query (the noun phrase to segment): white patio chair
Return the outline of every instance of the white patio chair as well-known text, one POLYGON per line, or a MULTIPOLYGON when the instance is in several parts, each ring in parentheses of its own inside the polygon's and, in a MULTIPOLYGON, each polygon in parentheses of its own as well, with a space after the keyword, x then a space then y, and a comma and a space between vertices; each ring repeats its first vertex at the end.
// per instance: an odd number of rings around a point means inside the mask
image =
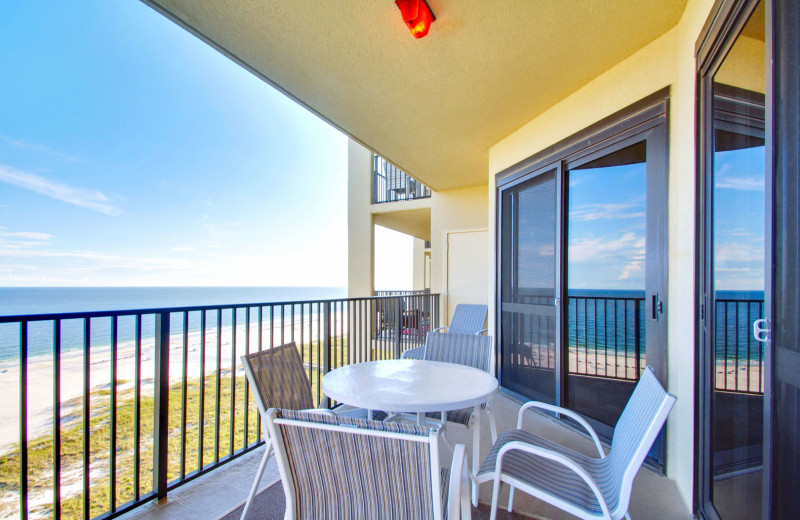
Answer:
MULTIPOLYGON (((439 327, 430 332, 441 332, 445 330, 450 333, 461 334, 481 334, 487 330, 483 328, 487 313, 488 305, 474 304, 458 304, 455 309, 449 326, 439 327)), ((407 350, 400 355, 402 359, 425 359, 425 345, 407 350)))
MULTIPOLYGON (((267 410, 272 407, 279 407, 297 410, 304 410, 315 413, 333 415, 332 411, 323 408, 315 409, 310 382, 307 376, 297 347, 294 342, 285 344, 240 357, 251 390, 263 422, 267 410)), ((273 448, 267 430, 264 428, 265 451, 242 513, 241 520, 246 519, 273 448)), ((341 413, 357 417, 367 417, 367 410, 341 407, 341 413)))
MULTIPOLYGON (((445 334, 430 332, 427 337, 425 356, 425 360, 454 363, 468 366, 482 370, 490 374, 494 374, 494 361, 492 336, 450 333, 445 334)), ((472 458, 472 471, 475 475, 479 469, 480 459, 480 418, 475 415, 473 407, 446 412, 446 422, 459 424, 469 429, 473 435, 472 458)), ((485 403, 481 408, 481 413, 486 414, 489 419, 490 429, 493 443, 497 440, 498 436, 495 416, 490 403, 485 403)), ((438 412, 425 414, 431 417, 440 417, 444 420, 438 412)))
POLYGON ((274 447, 286 499, 285 520, 331 520, 396 518, 468 520, 471 516, 469 501, 469 480, 463 445, 456 445, 450 469, 440 468, 437 429, 404 424, 390 423, 285 410, 270 409, 266 415, 266 422, 274 447))
POLYGON ((477 475, 478 483, 493 481, 491 520, 496 519, 501 481, 512 486, 508 506, 511 512, 515 487, 582 519, 613 519, 630 518, 627 512, 631 496, 633 480, 677 399, 662 388, 651 367, 646 367, 614 430, 610 452, 606 455, 596 433, 581 416, 569 410, 540 402, 529 402, 520 409, 517 428, 503 432, 495 443, 477 475), (522 430, 523 413, 530 408, 538 408, 562 414, 574 420, 589 432, 598 451, 598 458, 589 457, 522 430))

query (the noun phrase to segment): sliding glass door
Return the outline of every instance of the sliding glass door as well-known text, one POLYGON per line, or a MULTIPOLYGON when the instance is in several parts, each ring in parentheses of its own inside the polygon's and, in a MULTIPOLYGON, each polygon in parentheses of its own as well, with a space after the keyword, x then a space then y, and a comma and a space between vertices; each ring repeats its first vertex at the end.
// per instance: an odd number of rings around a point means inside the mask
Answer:
MULTIPOLYGON (((498 179, 498 252, 498 315, 502 386, 525 397, 558 404, 579 412, 591 422, 601 436, 610 440, 614 427, 643 369, 650 364, 663 381, 666 331, 666 193, 667 182, 665 104, 663 97, 645 110, 636 110, 640 122, 626 117, 605 129, 608 139, 589 139, 565 145, 562 155, 537 168, 517 169, 512 179, 498 179)), ((657 463, 661 461, 661 445, 659 441, 651 455, 657 463)))
POLYGON ((507 332, 502 337, 501 372, 504 386, 526 397, 550 403, 556 402, 559 331, 557 326, 559 313, 558 298, 559 293, 558 262, 560 178, 559 168, 551 168, 531 175, 522 182, 507 187, 502 196, 501 225, 502 233, 500 238, 502 265, 500 270, 501 300, 499 308, 502 329, 507 332))

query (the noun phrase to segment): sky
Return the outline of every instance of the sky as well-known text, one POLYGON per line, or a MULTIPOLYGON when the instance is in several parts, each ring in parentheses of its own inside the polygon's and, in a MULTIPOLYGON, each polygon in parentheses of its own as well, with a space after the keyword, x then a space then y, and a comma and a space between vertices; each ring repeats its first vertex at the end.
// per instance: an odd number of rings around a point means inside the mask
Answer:
POLYGON ((637 163, 628 165, 599 168, 577 169, 569 172, 568 268, 568 289, 583 289, 644 290, 645 286, 646 210, 646 163, 637 163))
POLYGON ((347 175, 346 136, 139 1, 6 2, 0 9, 0 286, 161 286, 166 285, 329 286, 344 287, 347 283, 347 175))

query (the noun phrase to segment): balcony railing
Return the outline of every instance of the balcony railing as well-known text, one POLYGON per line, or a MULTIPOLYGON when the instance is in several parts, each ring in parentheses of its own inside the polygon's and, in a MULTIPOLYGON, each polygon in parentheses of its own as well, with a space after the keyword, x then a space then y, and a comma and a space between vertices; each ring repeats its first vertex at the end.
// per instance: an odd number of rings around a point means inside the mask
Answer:
POLYGON ((1 346, 18 346, 19 358, 2 376, 19 379, 19 439, 15 446, 0 448, 0 517, 112 518, 156 498, 163 498, 171 490, 261 445, 260 420, 238 358, 242 355, 291 341, 297 342, 316 403, 321 403, 320 379, 328 371, 350 363, 399 357, 402 351, 424 344, 426 331, 438 326, 439 294, 418 294, 397 296, 212 306, 0 317, 1 346))
POLYGON ((715 322, 716 326, 715 343, 716 356, 715 363, 715 388, 719 390, 753 394, 763 394, 764 390, 763 364, 764 358, 763 343, 755 340, 752 333, 754 322, 763 317, 764 307, 764 300, 756 299, 716 299, 715 304, 715 322))
POLYGON ((378 155, 373 155, 374 188, 373 201, 374 204, 417 199, 430 197, 432 190, 407 174, 378 155))

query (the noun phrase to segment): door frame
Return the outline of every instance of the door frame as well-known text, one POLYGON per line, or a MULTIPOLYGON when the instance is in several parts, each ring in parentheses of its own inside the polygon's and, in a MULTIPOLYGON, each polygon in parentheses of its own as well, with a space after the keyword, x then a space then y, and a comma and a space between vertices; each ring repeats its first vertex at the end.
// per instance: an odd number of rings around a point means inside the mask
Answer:
MULTIPOLYGON (((720 520, 711 502, 711 483, 704 478, 712 470, 710 438, 712 390, 709 382, 714 361, 708 346, 713 340, 707 317, 715 312, 711 292, 711 278, 708 267, 713 247, 709 230, 713 217, 713 207, 706 202, 712 191, 712 181, 714 135, 709 130, 714 121, 714 103, 713 78, 760 1, 765 2, 766 15, 765 47, 768 53, 772 43, 771 0, 717 0, 696 43, 696 86, 697 90, 696 123, 696 171, 695 220, 696 224, 695 261, 695 314, 696 318, 695 341, 696 360, 695 379, 695 471, 693 508, 703 519, 720 520)), ((770 442, 770 409, 772 348, 764 348, 764 409, 763 518, 769 518, 768 496, 771 483, 770 458, 767 453, 770 442)), ((765 180, 767 188, 771 182, 772 144, 771 121, 772 108, 771 61, 766 58, 765 122, 765 180)), ((771 319, 772 239, 770 225, 772 209, 768 191, 766 195, 765 270, 764 316, 771 319)))

